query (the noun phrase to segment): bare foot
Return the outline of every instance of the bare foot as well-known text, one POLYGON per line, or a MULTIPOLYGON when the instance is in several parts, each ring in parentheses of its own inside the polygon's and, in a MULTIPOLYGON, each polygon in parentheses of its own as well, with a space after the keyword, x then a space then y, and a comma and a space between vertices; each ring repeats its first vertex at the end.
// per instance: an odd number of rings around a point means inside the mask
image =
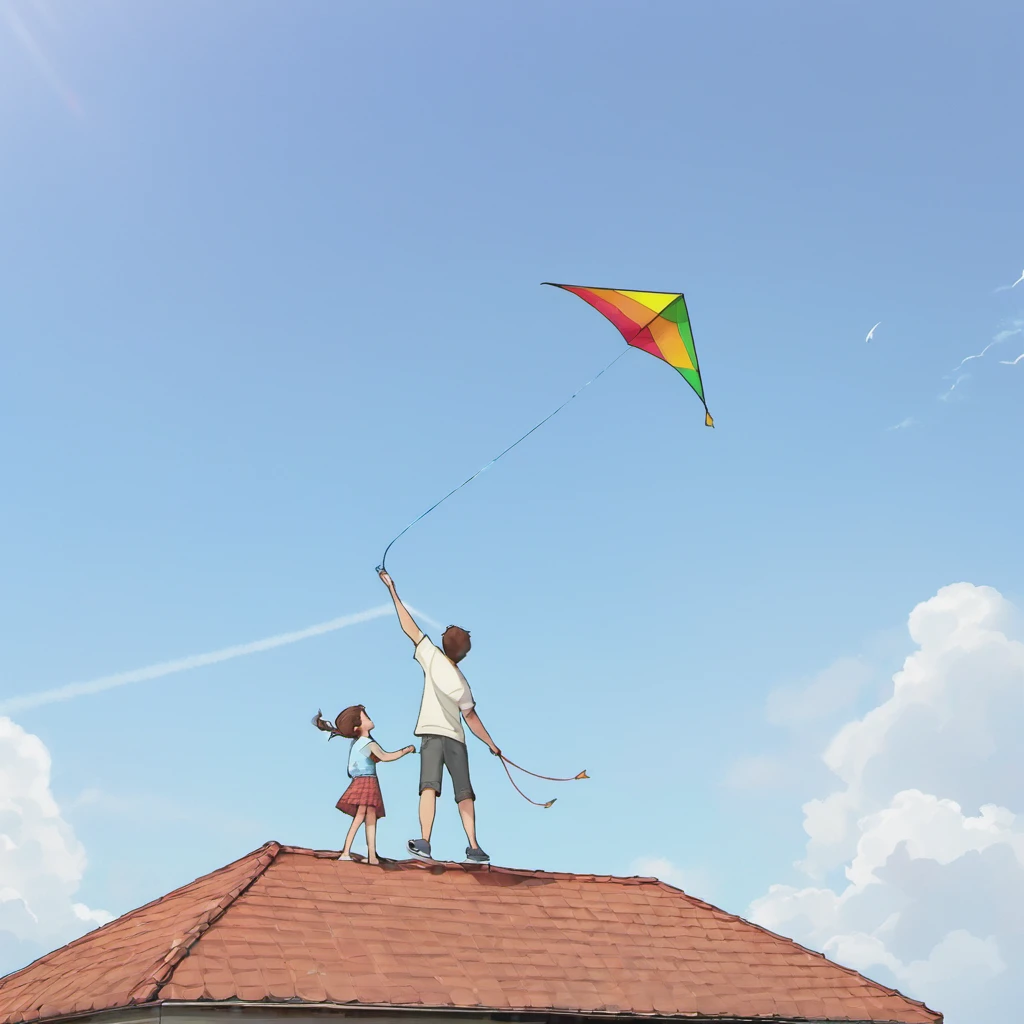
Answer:
POLYGON ((367 859, 367 863, 371 865, 379 865, 380 861, 377 857, 367 859))

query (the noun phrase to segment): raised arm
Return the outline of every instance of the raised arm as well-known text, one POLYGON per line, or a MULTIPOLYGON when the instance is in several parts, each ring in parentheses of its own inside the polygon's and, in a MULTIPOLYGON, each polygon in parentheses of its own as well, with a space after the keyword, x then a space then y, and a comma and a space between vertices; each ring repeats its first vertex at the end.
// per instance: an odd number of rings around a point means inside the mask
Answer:
POLYGON ((424 634, 402 602, 397 593, 395 585, 389 574, 385 570, 381 570, 379 574, 382 581, 386 585, 393 600, 397 613, 401 628, 414 644, 418 644, 423 639, 424 634))

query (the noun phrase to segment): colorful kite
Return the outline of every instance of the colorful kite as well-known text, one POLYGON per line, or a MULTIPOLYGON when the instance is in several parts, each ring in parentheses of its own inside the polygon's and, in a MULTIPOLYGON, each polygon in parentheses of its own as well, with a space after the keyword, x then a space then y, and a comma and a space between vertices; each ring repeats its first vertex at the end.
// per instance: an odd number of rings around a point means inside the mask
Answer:
MULTIPOLYGON (((643 350, 673 366, 690 385, 705 406, 705 425, 713 428, 714 424, 707 407, 685 299, 682 293, 673 293, 594 288, 544 282, 577 295, 604 315, 619 330, 629 346, 643 350)), ((551 419, 625 355, 628 349, 623 349, 606 365, 555 409, 486 464, 436 502, 405 527, 386 547, 378 571, 383 571, 390 548, 414 526, 452 496, 474 480, 551 419)))
POLYGON ((664 361, 677 370, 697 394, 705 408, 706 426, 713 427, 713 420, 707 408, 688 312, 683 294, 588 287, 543 282, 577 295, 608 319, 620 332, 628 345, 642 350, 664 361))

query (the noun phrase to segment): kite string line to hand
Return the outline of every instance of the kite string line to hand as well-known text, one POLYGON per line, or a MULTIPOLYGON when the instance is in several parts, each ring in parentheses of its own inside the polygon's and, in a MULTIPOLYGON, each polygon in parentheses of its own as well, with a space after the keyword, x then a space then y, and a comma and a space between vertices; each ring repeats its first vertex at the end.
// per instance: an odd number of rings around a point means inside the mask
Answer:
POLYGON ((393 544, 419 522, 450 497, 470 483, 547 422, 608 370, 631 349, 627 346, 604 367, 571 395, 564 402, 496 456, 412 521, 387 545, 378 571, 386 570, 386 558, 393 544))

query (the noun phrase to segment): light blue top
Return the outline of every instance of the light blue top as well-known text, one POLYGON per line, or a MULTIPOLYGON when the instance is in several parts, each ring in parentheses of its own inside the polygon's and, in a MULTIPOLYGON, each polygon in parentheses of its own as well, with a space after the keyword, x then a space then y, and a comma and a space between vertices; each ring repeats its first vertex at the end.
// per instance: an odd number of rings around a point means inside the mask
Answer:
POLYGON ((348 766, 348 773, 351 778, 376 776, 376 764, 372 759, 368 748, 373 741, 368 737, 354 739, 350 747, 348 766))

